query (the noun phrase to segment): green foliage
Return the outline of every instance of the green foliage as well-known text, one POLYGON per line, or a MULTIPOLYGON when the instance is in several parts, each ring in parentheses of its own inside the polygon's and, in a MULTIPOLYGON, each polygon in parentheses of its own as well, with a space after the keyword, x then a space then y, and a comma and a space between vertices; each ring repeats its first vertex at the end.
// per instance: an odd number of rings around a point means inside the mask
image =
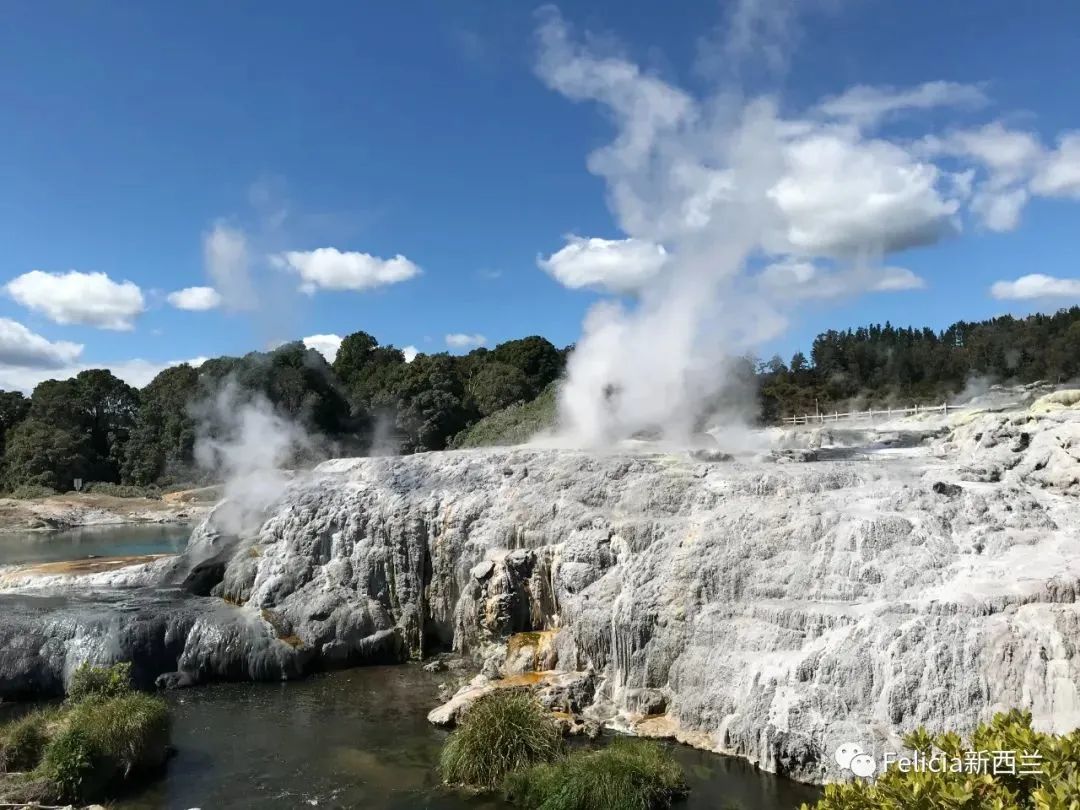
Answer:
POLYGON ((107 667, 81 666, 74 675, 67 702, 61 707, 36 711, 0 729, 0 771, 28 771, 19 792, 30 800, 86 801, 106 795, 135 775, 159 768, 166 759, 170 727, 167 704, 161 698, 132 691, 130 683, 130 664, 124 663, 107 667))
POLYGON ((71 490, 74 479, 117 481, 124 448, 138 408, 138 392, 106 370, 91 368, 66 381, 47 380, 35 387, 26 417, 14 427, 6 437, 5 458, 5 475, 7 486, 13 488, 24 484, 48 487, 61 491, 71 490))
POLYGON ((143 486, 119 484, 108 482, 93 482, 82 487, 82 492, 121 498, 138 498, 161 499, 161 491, 157 486, 151 485, 143 486))
POLYGON ((467 391, 480 414, 486 416, 516 403, 524 401, 530 397, 531 390, 524 372, 514 366, 496 361, 481 364, 468 380, 467 391))
MULTIPOLYGON (((904 746, 925 756, 940 751, 950 763, 956 757, 963 759, 966 752, 1014 752, 1016 772, 994 774, 992 767, 984 767, 980 773, 965 771, 934 773, 927 770, 910 770, 906 773, 894 764, 873 782, 857 781, 828 785, 822 798, 812 810, 1074 810, 1080 806, 1080 729, 1063 736, 1036 732, 1031 726, 1031 713, 1015 711, 994 716, 990 723, 980 725, 966 742, 955 734, 930 735, 923 728, 905 737, 904 746)), ((802 810, 811 810, 811 806, 804 804, 802 810)))
POLYGON ((532 401, 507 407, 480 420, 454 437, 451 447, 465 448, 523 443, 542 431, 552 430, 555 426, 557 407, 557 383, 551 383, 532 401))
POLYGON ((846 404, 857 398, 860 408, 919 402, 936 403, 960 391, 971 377, 986 377, 999 381, 1031 382, 1042 379, 1060 383, 1073 379, 1080 373, 1080 306, 1049 315, 1037 314, 1021 319, 1005 316, 977 323, 958 322, 938 333, 926 328, 896 328, 889 323, 822 333, 814 341, 811 353, 812 367, 800 352, 793 356, 790 367, 771 362, 759 366, 762 410, 767 421, 786 414, 847 409, 846 404))
POLYGON ((26 715, 0 728, 0 772, 22 772, 32 770, 39 763, 47 741, 47 724, 51 715, 47 712, 37 711, 26 715))
POLYGON ((67 801, 86 801, 106 795, 134 775, 154 771, 166 760, 170 727, 167 705, 160 697, 130 692, 116 697, 91 696, 71 706, 60 719, 57 732, 46 745, 37 773, 52 785, 57 798, 67 801))
POLYGON ((411 451, 440 450, 446 447, 451 437, 462 429, 470 422, 473 412, 466 394, 464 383, 457 367, 457 359, 447 354, 418 355, 407 367, 398 388, 398 401, 397 426, 405 438, 405 449, 411 451))
POLYGON ((145 487, 166 476, 192 478, 191 471, 196 430, 188 405, 200 394, 198 371, 186 363, 162 371, 141 392, 140 408, 127 445, 121 472, 122 482, 145 487))
POLYGON ((519 370, 524 376, 527 387, 525 399, 530 399, 536 396, 550 384, 562 375, 565 365, 565 355, 545 338, 538 336, 530 336, 525 338, 508 341, 498 345, 491 353, 491 362, 506 364, 519 370))
POLYGON ((551 715, 529 691, 518 689, 500 689, 481 697, 471 706, 458 727, 448 738, 441 755, 441 771, 445 781, 474 788, 491 789, 498 787, 504 778, 513 771, 554 760, 562 751, 561 732, 551 715))
POLYGON ((39 770, 41 774, 51 786, 51 790, 62 800, 76 800, 86 795, 88 787, 94 785, 93 774, 94 764, 92 742, 83 728, 65 727, 57 733, 47 745, 39 770))
POLYGON ((650 810, 669 807, 673 800, 686 794, 687 788, 683 771, 661 744, 647 740, 619 738, 603 749, 592 751, 576 751, 555 764, 543 764, 509 775, 504 782, 504 792, 507 799, 524 807, 542 810, 650 810))
POLYGON ((67 694, 69 702, 76 703, 89 698, 112 698, 126 695, 132 692, 131 669, 131 662, 121 662, 105 667, 93 665, 85 661, 73 673, 67 694))
POLYGON ((57 494, 56 490, 51 488, 33 484, 22 484, 11 489, 8 495, 13 498, 25 500, 39 499, 49 497, 57 494))

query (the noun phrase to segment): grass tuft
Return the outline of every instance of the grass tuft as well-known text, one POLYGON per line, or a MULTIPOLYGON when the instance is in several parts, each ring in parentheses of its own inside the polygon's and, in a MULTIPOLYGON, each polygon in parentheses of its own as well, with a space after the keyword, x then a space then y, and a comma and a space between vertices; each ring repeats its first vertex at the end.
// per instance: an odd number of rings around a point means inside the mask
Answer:
POLYGON ((126 695, 132 691, 131 668, 130 662, 122 662, 106 667, 92 665, 88 662, 84 662, 74 672, 68 690, 68 702, 77 703, 88 698, 111 698, 126 695))
POLYGON ((682 769, 660 744, 647 740, 619 738, 601 750, 575 752, 558 763, 539 765, 529 769, 510 774, 504 782, 504 792, 507 799, 524 807, 539 810, 656 810, 669 807, 674 800, 686 795, 687 787, 682 769))
POLYGON ((480 789, 494 789, 513 771, 554 760, 562 754, 562 735, 554 719, 532 694, 522 689, 501 689, 481 697, 471 706, 458 727, 449 737, 441 755, 441 771, 446 782, 480 789))
POLYGON ((4 726, 0 731, 0 772, 9 773, 30 771, 38 764, 48 741, 48 731, 47 726, 51 713, 44 711, 38 711, 26 715, 4 726))

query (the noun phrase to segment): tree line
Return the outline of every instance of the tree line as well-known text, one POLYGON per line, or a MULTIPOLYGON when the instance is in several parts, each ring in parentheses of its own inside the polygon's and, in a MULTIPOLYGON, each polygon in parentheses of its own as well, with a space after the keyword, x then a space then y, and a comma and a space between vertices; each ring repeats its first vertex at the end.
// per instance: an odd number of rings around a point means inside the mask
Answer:
MULTIPOLYGON (((7 491, 30 487, 69 491, 75 479, 145 487, 197 482, 205 476, 193 459, 198 430, 214 429, 198 421, 199 406, 220 392, 227 381, 245 397, 259 396, 326 443, 326 453, 359 454, 380 443, 405 453, 444 449, 481 419, 534 400, 547 390, 543 402, 553 406, 550 384, 562 377, 571 347, 560 349, 542 337, 530 336, 464 355, 422 354, 407 363, 402 351, 360 331, 345 337, 333 363, 297 341, 271 351, 209 360, 197 368, 185 364, 166 369, 139 391, 103 369, 84 370, 72 379, 42 381, 29 398, 18 392, 0 392, 0 480, 7 491)), ((749 357, 738 370, 756 390, 761 419, 771 423, 787 415, 879 404, 938 402, 961 391, 973 377, 1022 382, 1045 380, 1060 383, 1080 377, 1080 306, 1050 314, 1019 319, 1007 316, 975 323, 959 322, 941 331, 878 324, 817 335, 808 357, 799 351, 786 364, 779 356, 764 362, 749 357)))
POLYGON ((845 331, 828 330, 814 339, 809 358, 799 351, 785 364, 779 356, 756 364, 763 419, 771 422, 785 415, 843 410, 853 404, 862 407, 890 404, 938 403, 959 393, 972 381, 979 378, 996 382, 1034 382, 1040 380, 1061 384, 1080 377, 1080 306, 1048 314, 1037 314, 1022 318, 1003 316, 980 322, 958 322, 941 331, 875 324, 845 331))
POLYGON ((0 391, 0 476, 7 492, 36 487, 68 492, 76 479, 142 487, 198 482, 207 474, 194 463, 197 432, 215 429, 197 414, 229 382, 242 398, 260 396, 338 453, 363 453, 377 440, 403 452, 445 449, 456 434, 483 417, 510 405, 531 400, 563 373, 567 353, 539 336, 509 341, 490 350, 479 348, 464 356, 421 354, 408 364, 399 348, 383 345, 363 331, 345 337, 332 365, 316 351, 296 341, 270 351, 209 360, 197 368, 184 364, 163 370, 144 389, 137 390, 104 369, 85 370, 69 380, 41 382, 29 398, 18 392, 0 391))

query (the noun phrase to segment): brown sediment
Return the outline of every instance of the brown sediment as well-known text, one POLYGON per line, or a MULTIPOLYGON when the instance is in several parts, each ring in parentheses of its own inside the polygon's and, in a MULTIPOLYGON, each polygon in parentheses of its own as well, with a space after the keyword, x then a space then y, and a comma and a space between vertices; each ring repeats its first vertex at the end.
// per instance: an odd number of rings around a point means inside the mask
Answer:
POLYGON ((168 554, 148 554, 93 558, 33 564, 17 568, 9 572, 9 575, 18 576, 28 575, 32 576, 69 575, 78 576, 111 571, 126 567, 148 563, 176 555, 168 554))
POLYGON ((552 676, 560 674, 554 671, 543 672, 537 671, 508 676, 497 680, 492 681, 492 685, 497 688, 506 688, 520 686, 531 686, 543 682, 552 676))
POLYGON ((506 663, 515 663, 521 651, 532 648, 531 662, 528 667, 533 670, 539 669, 546 659, 551 658, 551 646, 558 630, 544 630, 517 633, 510 636, 507 645, 506 663))

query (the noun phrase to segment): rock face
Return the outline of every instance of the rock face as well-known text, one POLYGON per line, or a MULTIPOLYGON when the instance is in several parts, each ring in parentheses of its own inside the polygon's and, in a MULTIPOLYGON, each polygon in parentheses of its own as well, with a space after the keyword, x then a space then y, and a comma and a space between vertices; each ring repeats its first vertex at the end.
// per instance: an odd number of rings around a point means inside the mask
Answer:
MULTIPOLYGON (((147 578, 177 585, 157 593, 197 592, 145 636, 137 648, 162 649, 153 676, 175 669, 194 681, 225 677, 290 677, 316 668, 420 657, 449 648, 482 662, 513 633, 558 630, 510 658, 592 675, 589 715, 617 726, 673 736, 814 782, 835 777, 831 753, 844 741, 872 750, 899 750, 899 735, 920 724, 964 732, 997 709, 1027 707, 1041 726, 1064 731, 1080 724, 1080 502, 1080 410, 1062 409, 959 415, 951 426, 941 420, 907 423, 902 431, 828 429, 787 436, 789 449, 814 448, 813 462, 770 452, 713 463, 682 454, 644 452, 595 454, 524 448, 331 461, 293 482, 257 532, 241 540, 220 534, 213 513, 197 532, 183 561, 148 569, 147 578)), ((0 692, 27 677, 61 679, 73 646, 101 636, 91 621, 41 616, 0 622, 0 692), (16 638, 15 625, 37 634, 29 642, 16 638)), ((115 656, 132 650, 122 638, 115 656)))

